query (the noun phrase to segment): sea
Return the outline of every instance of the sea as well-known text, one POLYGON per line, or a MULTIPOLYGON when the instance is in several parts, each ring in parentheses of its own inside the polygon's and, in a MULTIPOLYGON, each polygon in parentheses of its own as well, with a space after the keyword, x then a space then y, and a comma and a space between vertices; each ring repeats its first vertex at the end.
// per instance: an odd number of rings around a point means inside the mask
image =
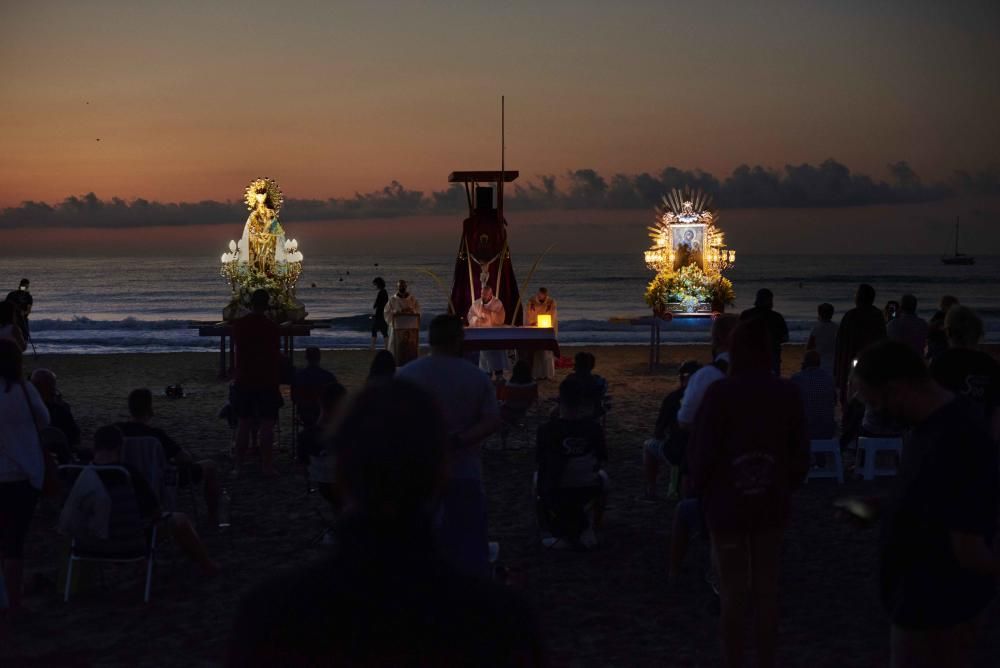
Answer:
MULTIPOLYGON (((161 353, 217 350, 218 339, 199 337, 192 321, 218 321, 229 298, 228 284, 220 277, 217 257, 13 258, 8 255, 0 265, 0 279, 13 288, 21 277, 30 277, 34 304, 31 320, 32 341, 38 354, 161 353)), ((987 324, 987 341, 1000 342, 1000 256, 979 256, 975 266, 946 266, 937 256, 743 255, 728 273, 738 297, 734 312, 751 306, 757 289, 767 287, 775 293, 775 308, 787 318, 792 342, 804 342, 816 319, 816 306, 824 301, 834 304, 837 320, 852 304, 857 283, 867 282, 875 286, 879 306, 908 292, 918 296, 920 315, 929 318, 941 296, 949 293, 980 312, 987 324)), ((651 314, 642 297, 652 273, 645 267, 641 253, 626 255, 546 255, 528 278, 537 257, 514 258, 516 274, 525 296, 545 285, 558 303, 558 331, 561 344, 592 346, 649 343, 649 326, 629 324, 628 320, 651 314)), ((445 312, 454 269, 454 255, 381 257, 349 256, 307 257, 297 292, 313 320, 329 321, 330 329, 316 329, 307 344, 328 348, 361 348, 369 345, 371 307, 376 295, 371 279, 381 275, 391 287, 402 277, 422 304, 425 325, 433 314, 445 312)), ((663 343, 707 343, 707 326, 678 324, 663 331, 663 343)))

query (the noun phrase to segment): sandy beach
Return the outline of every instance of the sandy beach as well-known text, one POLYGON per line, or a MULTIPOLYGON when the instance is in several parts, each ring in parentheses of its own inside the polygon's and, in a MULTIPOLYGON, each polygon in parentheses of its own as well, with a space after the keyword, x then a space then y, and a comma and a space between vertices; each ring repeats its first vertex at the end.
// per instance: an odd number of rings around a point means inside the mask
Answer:
MULTIPOLYGON (((718 666, 716 601, 703 579, 707 548, 696 539, 683 582, 667 587, 666 556, 673 502, 641 500, 641 443, 649 434, 662 396, 676 386, 676 366, 685 359, 709 360, 708 346, 665 346, 665 365, 650 372, 645 346, 596 347, 597 371, 608 379, 613 402, 607 423, 612 490, 602 546, 593 552, 545 551, 538 542, 530 495, 534 427, 541 418, 539 409, 513 437, 511 449, 500 450, 497 437, 488 442, 484 455, 491 538, 501 544, 501 560, 512 572, 513 585, 536 605, 552 666, 718 666)), ((26 552, 27 579, 33 588, 25 603, 35 612, 31 621, 0 641, 0 666, 194 666, 218 664, 223 658, 235 607, 244 590, 278 569, 302 563, 322 553, 314 540, 325 528, 324 503, 306 487, 287 450, 277 457, 281 478, 267 481, 253 472, 225 482, 232 499, 233 526, 225 531, 203 526, 208 548, 224 569, 220 577, 204 578, 167 543, 156 570, 151 603, 142 604, 139 567, 106 567, 104 575, 64 604, 57 586, 68 540, 55 533, 56 506, 45 501, 36 514, 26 552)), ((859 527, 836 517, 831 503, 841 495, 884 493, 890 482, 813 481, 796 493, 784 549, 781 604, 780 664, 791 666, 883 666, 888 658, 888 624, 877 599, 877 529, 859 527)), ((218 380, 215 353, 49 356, 27 361, 29 369, 42 366, 53 369, 88 441, 96 427, 125 418, 128 390, 147 386, 155 392, 155 423, 199 456, 213 459, 228 473, 232 432, 217 415, 226 398, 228 383, 218 380), (166 399, 163 388, 181 383, 187 395, 182 399, 166 399)), ((353 391, 362 385, 371 355, 366 351, 324 352, 324 363, 353 391)), ((995 665, 1000 653, 1000 607, 994 602, 983 621, 978 666, 995 665)), ((559 370, 557 379, 540 385, 546 412, 566 370, 559 370)), ((799 366, 801 347, 787 346, 782 361, 787 374, 799 366)), ((290 444, 290 409, 282 411, 282 445, 290 444)), ((181 510, 190 511, 190 500, 182 495, 181 510)), ((564 348, 564 356, 580 350, 564 348)))

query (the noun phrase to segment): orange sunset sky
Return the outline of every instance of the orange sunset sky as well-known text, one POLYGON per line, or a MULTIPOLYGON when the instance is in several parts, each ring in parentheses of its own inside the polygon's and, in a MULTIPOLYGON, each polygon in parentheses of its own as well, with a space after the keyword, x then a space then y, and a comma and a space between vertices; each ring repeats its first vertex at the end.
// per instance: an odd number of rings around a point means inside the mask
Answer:
POLYGON ((249 178, 273 175, 292 198, 342 197, 378 189, 393 180, 420 191, 443 190, 450 170, 499 167, 499 96, 507 95, 507 166, 521 170, 522 180, 586 167, 605 174, 699 168, 722 178, 743 162, 773 168, 832 159, 881 180, 889 162, 906 161, 925 182, 946 182, 955 169, 980 170, 996 162, 1000 151, 999 10, 996 2, 754 2, 507 2, 503 3, 401 2, 50 2, 0 2, 0 138, 0 209, 31 199, 51 203, 82 193, 170 202, 238 199, 249 178))

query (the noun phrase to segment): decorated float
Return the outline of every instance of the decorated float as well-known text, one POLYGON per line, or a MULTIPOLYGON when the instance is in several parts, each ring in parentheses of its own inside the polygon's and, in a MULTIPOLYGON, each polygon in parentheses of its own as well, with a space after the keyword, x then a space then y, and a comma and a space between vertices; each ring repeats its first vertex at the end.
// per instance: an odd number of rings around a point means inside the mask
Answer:
POLYGON ((657 317, 708 315, 723 312, 726 306, 735 304, 735 294, 731 281, 722 274, 735 264, 735 251, 726 247, 722 230, 717 226, 718 214, 712 210, 710 197, 701 191, 688 192, 675 189, 663 197, 663 204, 657 210, 658 224, 649 228, 653 246, 645 252, 645 261, 648 268, 657 273, 646 288, 645 299, 657 317))
POLYGON ((468 216, 463 222, 455 264, 450 302, 450 311, 464 318, 473 302, 481 297, 483 288, 490 287, 506 308, 506 324, 521 325, 523 320, 518 286, 513 269, 507 235, 507 221, 503 215, 503 184, 513 182, 518 176, 518 171, 456 171, 449 174, 448 183, 460 183, 464 185, 469 211, 468 216))
POLYGON ((221 274, 231 287, 231 301, 223 310, 223 320, 232 321, 249 312, 251 295, 258 289, 265 289, 271 295, 269 316, 277 322, 302 322, 307 314, 304 306, 296 297, 296 285, 302 270, 303 255, 298 249, 298 242, 287 237, 277 217, 283 202, 283 196, 275 180, 266 177, 253 180, 245 190, 245 202, 250 211, 240 239, 230 241, 228 251, 221 255, 221 274))

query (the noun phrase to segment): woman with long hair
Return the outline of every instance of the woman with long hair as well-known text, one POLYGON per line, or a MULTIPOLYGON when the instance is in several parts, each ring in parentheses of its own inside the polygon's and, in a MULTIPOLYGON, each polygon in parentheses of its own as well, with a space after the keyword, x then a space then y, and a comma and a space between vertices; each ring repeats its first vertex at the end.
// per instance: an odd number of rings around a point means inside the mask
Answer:
POLYGON ((13 341, 2 339, 0 343, 0 556, 9 602, 8 617, 13 618, 22 613, 23 547, 45 477, 44 455, 37 431, 49 425, 49 413, 39 394, 31 384, 23 380, 22 353, 13 341))

